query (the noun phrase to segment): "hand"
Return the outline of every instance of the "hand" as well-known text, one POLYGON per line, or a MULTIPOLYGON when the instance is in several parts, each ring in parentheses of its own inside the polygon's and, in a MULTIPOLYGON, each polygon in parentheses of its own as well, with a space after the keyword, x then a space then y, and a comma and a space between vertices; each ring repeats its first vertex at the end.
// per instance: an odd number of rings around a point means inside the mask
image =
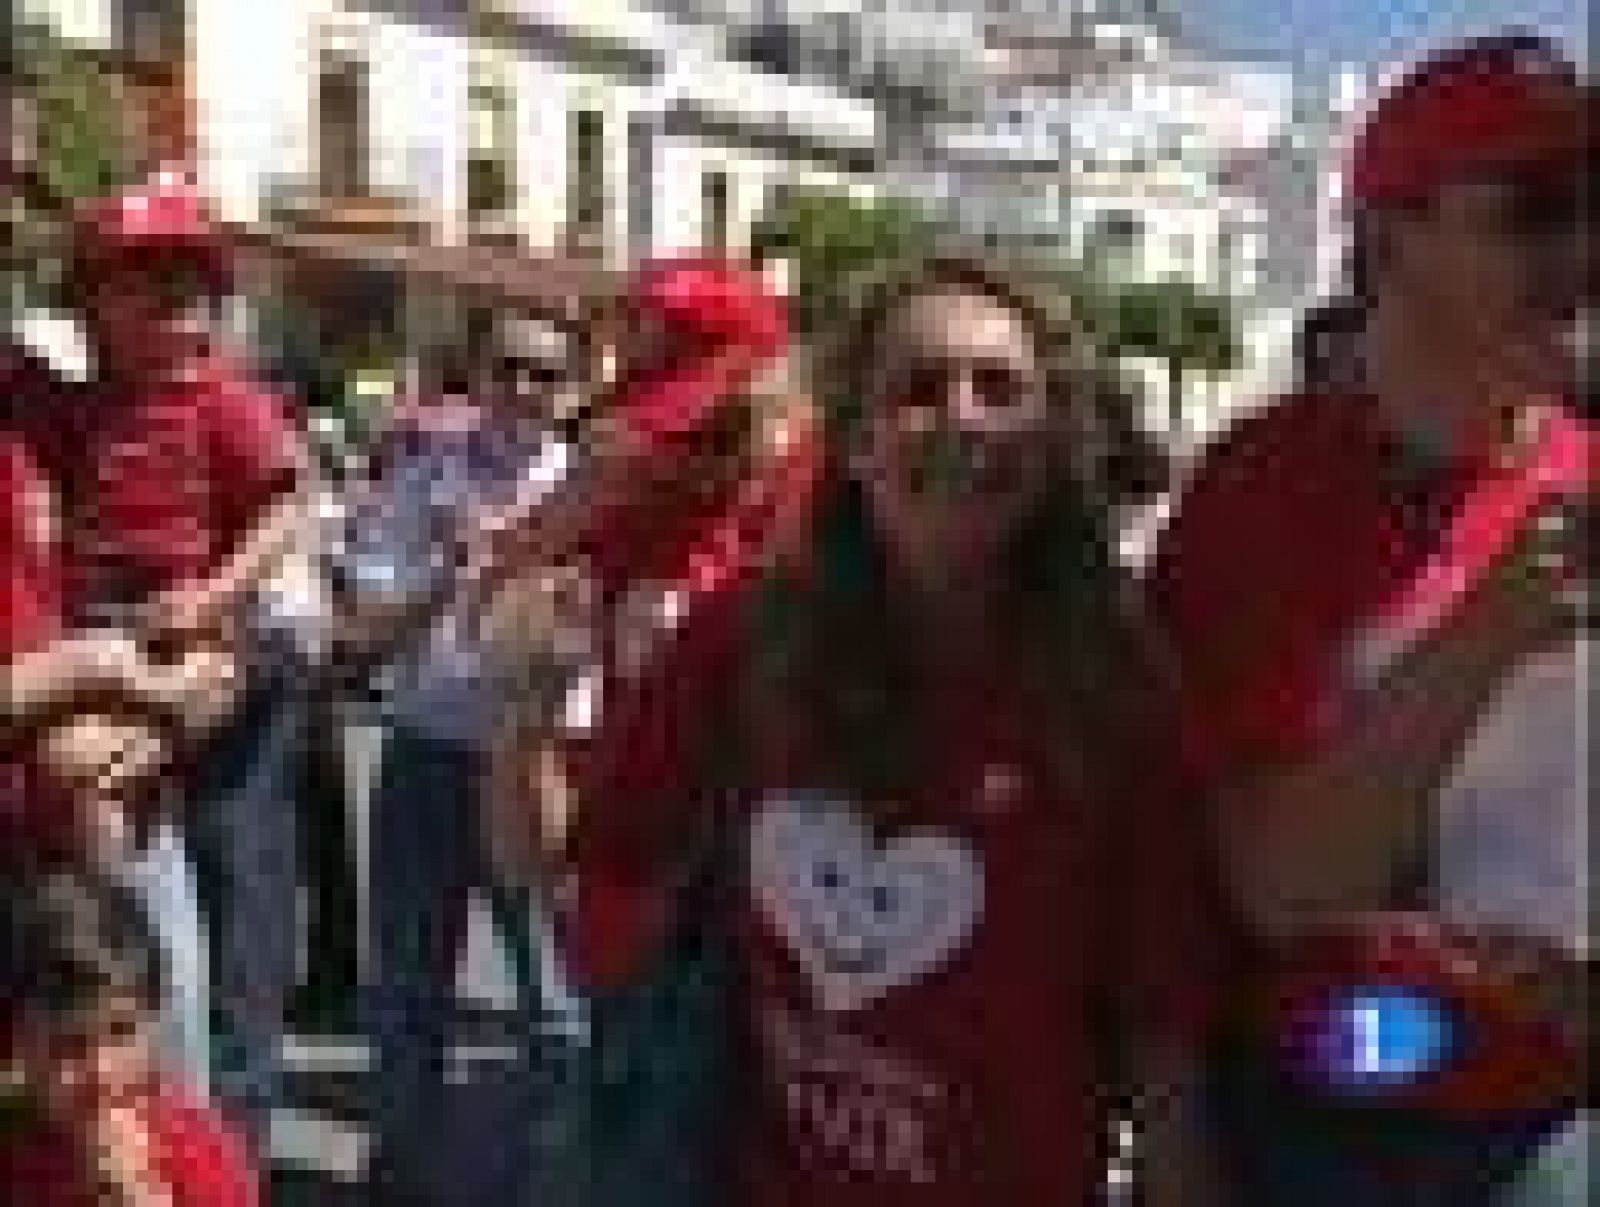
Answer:
POLYGON ((1351 929, 1386 941, 1396 949, 1434 953, 1444 966, 1457 972, 1464 981, 1500 987, 1505 993, 1517 989, 1529 992, 1552 1008, 1577 1018, 1583 1016, 1584 983, 1589 973, 1586 959, 1531 931, 1503 924, 1460 920, 1425 911, 1380 911, 1347 915, 1343 923, 1351 929))
POLYGON ((229 648, 213 643, 203 643, 190 648, 174 663, 150 667, 144 676, 148 696, 181 723, 188 732, 198 734, 206 733, 230 715, 239 697, 242 681, 237 660, 229 648))
POLYGON ((200 641, 217 639, 222 636, 228 618, 214 593, 202 587, 183 585, 158 594, 145 605, 140 636, 155 646, 170 649, 183 649, 200 641))
POLYGON ((136 697, 143 691, 148 665, 141 649, 131 636, 119 630, 100 630, 64 638, 61 645, 67 675, 82 686, 136 697))
POLYGON ((120 795, 120 789, 157 771, 166 762, 169 752, 157 728, 139 719, 105 713, 80 714, 47 734, 41 742, 41 754, 49 770, 61 780, 95 795, 120 795))
POLYGON ((89 1146, 101 1183, 120 1207, 173 1207, 172 1193, 159 1171, 154 1141, 142 1112, 132 1105, 114 1105, 97 1113, 89 1127, 89 1146))
POLYGON ((535 660, 576 661, 588 652, 589 625, 593 607, 593 587, 585 575, 574 566, 547 566, 505 582, 485 603, 481 613, 481 635, 514 663, 525 662, 531 654, 535 660))
POLYGON ((1525 660, 1572 636, 1580 619, 1570 590, 1575 551, 1570 549, 1573 538, 1569 530, 1535 517, 1476 583, 1437 634, 1423 643, 1423 649, 1448 646, 1464 667, 1476 667, 1495 676, 1515 671, 1525 660))

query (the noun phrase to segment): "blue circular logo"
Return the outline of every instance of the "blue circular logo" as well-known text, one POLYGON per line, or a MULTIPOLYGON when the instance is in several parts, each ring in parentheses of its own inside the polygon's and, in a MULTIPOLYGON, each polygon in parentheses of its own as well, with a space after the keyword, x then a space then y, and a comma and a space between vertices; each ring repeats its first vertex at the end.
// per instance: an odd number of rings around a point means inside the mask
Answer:
POLYGON ((1303 1073, 1328 1088, 1346 1091, 1379 1091, 1407 1087, 1439 1071, 1454 1056, 1460 1042, 1460 1022, 1449 1005, 1434 994, 1404 986, 1355 987, 1329 996, 1300 1021, 1300 1041, 1292 1045, 1303 1073))

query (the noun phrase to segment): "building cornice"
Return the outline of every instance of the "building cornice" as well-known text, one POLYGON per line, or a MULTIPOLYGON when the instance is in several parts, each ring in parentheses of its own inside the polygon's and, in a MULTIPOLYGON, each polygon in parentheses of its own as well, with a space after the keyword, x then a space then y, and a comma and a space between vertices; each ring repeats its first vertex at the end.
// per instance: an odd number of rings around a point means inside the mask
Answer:
MULTIPOLYGON (((661 78, 667 67, 667 49, 646 36, 634 40, 509 4, 497 6, 494 17, 497 34, 513 51, 572 67, 586 69, 630 83, 647 83, 661 78)), ((357 7, 455 37, 466 38, 481 36, 466 5, 448 0, 361 0, 357 7)))
POLYGON ((673 102, 662 115, 662 131, 669 136, 692 137, 729 143, 791 159, 804 159, 850 172, 869 173, 882 168, 882 155, 877 147, 831 140, 793 128, 783 129, 748 118, 727 113, 694 98, 684 97, 673 102))

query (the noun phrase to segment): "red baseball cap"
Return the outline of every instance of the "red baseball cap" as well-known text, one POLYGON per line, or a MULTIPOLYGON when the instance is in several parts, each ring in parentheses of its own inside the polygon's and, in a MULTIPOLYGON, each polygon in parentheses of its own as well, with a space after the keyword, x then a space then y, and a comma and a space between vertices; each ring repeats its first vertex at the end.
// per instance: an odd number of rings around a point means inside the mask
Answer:
POLYGON ((702 341, 713 350, 723 346, 739 346, 761 355, 776 355, 788 341, 788 317, 783 300, 775 295, 759 272, 735 261, 713 257, 678 257, 652 260, 639 267, 629 284, 624 305, 634 316, 652 319, 676 333, 702 341))
POLYGON ((176 258, 200 270, 220 294, 231 289, 234 266, 234 244, 215 219, 200 190, 182 173, 166 169, 139 186, 85 203, 76 213, 73 226, 74 266, 82 271, 146 268, 156 274, 176 258))
POLYGON ((1350 203, 1363 207, 1405 205, 1430 200, 1444 185, 1484 175, 1558 180, 1576 177, 1591 146, 1586 110, 1589 100, 1573 66, 1553 43, 1535 36, 1514 34, 1482 39, 1442 51, 1424 60, 1378 99, 1354 143, 1345 185, 1350 203))
POLYGON ((635 272, 623 304, 632 318, 657 323, 679 343, 679 354, 669 363, 645 366, 621 387, 619 417, 632 437, 664 453, 676 448, 679 438, 703 429, 721 404, 753 378, 762 365, 781 355, 789 340, 787 307, 757 271, 731 261, 708 258, 678 258, 649 261, 635 272))

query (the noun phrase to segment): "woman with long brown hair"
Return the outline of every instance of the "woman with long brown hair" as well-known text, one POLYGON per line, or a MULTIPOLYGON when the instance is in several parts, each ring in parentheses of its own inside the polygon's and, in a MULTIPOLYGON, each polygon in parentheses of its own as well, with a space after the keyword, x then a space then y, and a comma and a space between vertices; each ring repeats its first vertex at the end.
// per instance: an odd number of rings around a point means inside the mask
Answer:
POLYGON ((581 778, 581 809, 570 844, 580 891, 571 948, 591 984, 626 983, 681 916, 683 886, 706 887, 705 862, 721 860, 709 897, 734 940, 745 1056, 731 1146, 736 1203, 766 1207, 1084 1203, 1096 1192, 1111 1076, 1130 1083, 1128 1049, 1151 1055, 1182 1032, 1209 938, 1202 844, 1183 793, 1160 669, 1113 560, 1109 517, 1130 460, 1105 437, 1107 396, 1080 332, 985 261, 940 255, 868 291, 832 366, 818 475, 791 482, 790 523, 768 525, 761 557, 709 554, 681 584, 678 625, 608 701, 581 778))

